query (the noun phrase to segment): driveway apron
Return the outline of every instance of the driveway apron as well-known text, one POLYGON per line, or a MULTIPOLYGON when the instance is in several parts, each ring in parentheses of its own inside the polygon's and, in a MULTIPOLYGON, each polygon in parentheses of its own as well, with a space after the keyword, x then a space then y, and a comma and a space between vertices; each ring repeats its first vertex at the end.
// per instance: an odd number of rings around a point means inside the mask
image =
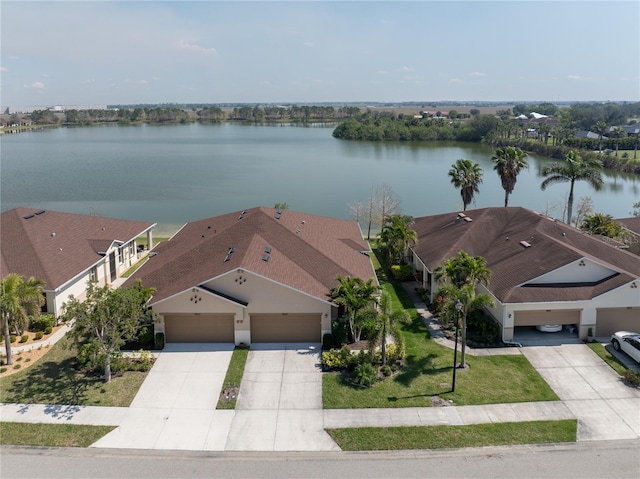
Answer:
POLYGON ((154 449, 183 449, 188 450, 223 449, 233 411, 216 411, 216 406, 233 350, 233 344, 167 344, 159 356, 121 422, 119 427, 92 445, 96 447, 154 449))
POLYGON ((596 440, 633 439, 640 437, 640 391, 625 385, 617 374, 585 344, 562 344, 564 345, 525 347, 520 349, 564 403, 578 419, 578 441, 596 440))
POLYGON ((235 411, 225 448, 230 451, 318 451, 339 450, 339 448, 325 431, 324 426, 322 403, 322 376, 320 366, 320 345, 283 343, 273 344, 252 344, 248 357, 235 411))

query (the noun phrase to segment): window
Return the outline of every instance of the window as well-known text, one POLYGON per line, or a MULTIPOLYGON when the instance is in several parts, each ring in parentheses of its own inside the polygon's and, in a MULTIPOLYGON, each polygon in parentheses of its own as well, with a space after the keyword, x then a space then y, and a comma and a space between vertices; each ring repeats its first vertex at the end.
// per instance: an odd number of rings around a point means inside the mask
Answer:
POLYGON ((98 277, 97 266, 93 266, 90 270, 89 273, 90 281, 97 281, 98 277))

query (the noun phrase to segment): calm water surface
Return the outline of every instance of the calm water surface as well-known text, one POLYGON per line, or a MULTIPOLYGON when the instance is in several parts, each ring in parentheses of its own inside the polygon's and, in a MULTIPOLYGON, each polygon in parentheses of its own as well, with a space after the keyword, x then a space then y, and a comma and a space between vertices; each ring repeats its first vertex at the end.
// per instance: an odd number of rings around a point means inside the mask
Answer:
MULTIPOLYGON (((271 207, 277 202, 287 202, 291 209, 346 219, 349 215, 347 204, 367 198, 374 186, 386 183, 402 198, 403 213, 419 216, 458 210, 462 207, 459 191, 450 184, 447 172, 456 159, 463 158, 478 161, 485 171, 484 181, 472 207, 499 206, 503 204, 504 193, 490 160, 494 150, 482 145, 461 143, 437 144, 349 142, 332 138, 332 128, 191 124, 164 126, 106 126, 44 130, 1 137, 1 211, 21 206, 156 222, 167 231, 189 221, 262 205, 271 207)), ((530 168, 519 175, 510 203, 562 217, 562 207, 568 193, 568 185, 555 185, 541 192, 539 168, 549 160, 533 156, 529 158, 530 168)), ((640 200, 640 176, 605 173, 605 188, 598 193, 582 182, 576 185, 575 197, 592 196, 595 211, 622 217, 628 217, 633 203, 640 200)))

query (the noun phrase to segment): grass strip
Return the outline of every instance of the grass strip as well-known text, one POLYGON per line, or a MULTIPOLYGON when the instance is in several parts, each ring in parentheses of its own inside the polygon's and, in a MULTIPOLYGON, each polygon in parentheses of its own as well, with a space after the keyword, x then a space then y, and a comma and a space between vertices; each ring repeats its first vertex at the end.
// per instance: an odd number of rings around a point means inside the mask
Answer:
POLYGON ((242 379, 249 350, 246 348, 236 348, 233 352, 230 362, 223 384, 223 389, 216 408, 219 409, 235 409, 237 399, 237 395, 242 379), (226 399, 226 393, 230 391, 234 393, 235 398, 231 399, 226 399))
POLYGON ((593 351, 608 364, 611 368, 615 370, 619 375, 624 376, 628 368, 619 360, 615 356, 609 352, 607 348, 600 343, 596 342, 588 342, 587 344, 589 348, 593 351))
POLYGON ((57 447, 88 447, 102 437, 114 429, 116 426, 97 426, 62 424, 41 424, 2 422, 0 424, 0 444, 5 445, 15 445, 57 447))
POLYGON ((577 435, 577 419, 552 421, 534 421, 518 423, 494 423, 463 426, 438 426, 346 428, 342 429, 327 429, 327 431, 340 447, 345 451, 398 450, 421 449, 436 449, 526 444, 575 442, 577 435))
POLYGON ((29 368, 6 377, 0 378, 0 402, 10 403, 79 405, 128 407, 132 401, 149 372, 128 371, 114 377, 108 384, 98 375, 76 369, 77 345, 66 336, 52 346, 45 355, 29 368))

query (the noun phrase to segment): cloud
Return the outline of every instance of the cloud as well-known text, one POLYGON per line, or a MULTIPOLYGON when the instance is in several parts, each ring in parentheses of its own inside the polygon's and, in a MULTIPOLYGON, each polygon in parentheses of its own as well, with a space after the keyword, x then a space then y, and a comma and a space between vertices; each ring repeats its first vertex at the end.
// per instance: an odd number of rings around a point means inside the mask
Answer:
POLYGON ((0 67, 0 72, 5 73, 9 71, 9 69, 5 67, 0 67))
POLYGON ((45 88, 45 84, 41 82, 37 81, 30 84, 27 84, 23 85, 25 89, 26 88, 43 89, 45 88))
POLYGON ((191 52, 205 55, 210 56, 216 56, 219 54, 215 48, 210 48, 204 47, 195 43, 191 43, 184 40, 180 40, 175 43, 177 49, 191 52))
POLYGON ((375 73, 378 75, 387 75, 388 73, 388 71, 384 70, 379 70, 375 73))
POLYGON ((89 79, 85 80, 83 80, 82 79, 81 84, 91 84, 95 83, 95 80, 93 79, 89 79))
POLYGON ((476 71, 469 74, 469 76, 476 77, 485 77, 486 75, 485 73, 479 72, 476 71))
POLYGON ((464 83, 463 80, 462 80, 458 78, 451 78, 449 81, 449 83, 459 84, 463 84, 464 83))
POLYGON ((581 81, 585 80, 585 78, 581 76, 577 75, 568 75, 568 79, 577 81, 581 81))
POLYGON ((406 72, 410 72, 414 71, 414 69, 407 66, 403 66, 401 69, 401 71, 406 72))
POLYGON ((309 42, 304 42, 303 44, 305 47, 312 48, 316 45, 314 44, 316 43, 312 42, 307 41, 309 42))

